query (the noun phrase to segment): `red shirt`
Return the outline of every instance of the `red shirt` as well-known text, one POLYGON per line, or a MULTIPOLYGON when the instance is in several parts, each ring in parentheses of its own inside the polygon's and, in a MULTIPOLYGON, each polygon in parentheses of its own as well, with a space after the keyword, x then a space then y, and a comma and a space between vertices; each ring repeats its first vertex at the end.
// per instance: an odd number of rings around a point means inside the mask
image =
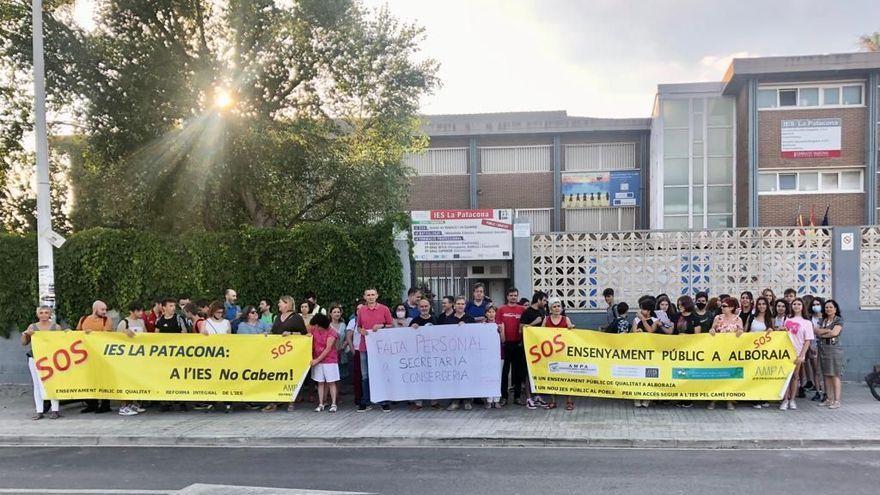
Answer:
MULTIPOLYGON (((357 312, 357 327, 363 328, 367 330, 372 330, 374 326, 378 325, 385 326, 392 326, 393 320, 389 308, 381 303, 377 303, 375 307, 371 308, 366 305, 362 306, 357 312)), ((361 338, 359 348, 359 352, 366 352, 366 338, 361 338)))
POLYGON ((146 328, 146 332, 153 333, 156 331, 155 326, 156 326, 156 322, 159 316, 152 311, 154 310, 150 310, 145 313, 143 318, 146 328))
MULTIPOLYGON (((313 359, 317 359, 329 344, 329 339, 334 339, 338 338, 337 331, 331 328, 326 330, 316 326, 312 326, 309 333, 312 335, 313 341, 312 350, 313 348, 313 359)), ((321 364, 338 364, 338 354, 335 348, 335 342, 334 347, 327 354, 321 362, 321 364)))
POLYGON ((520 320, 525 308, 517 304, 512 305, 504 305, 498 308, 495 319, 496 323, 504 324, 505 342, 517 342, 521 341, 522 337, 519 331, 520 320))

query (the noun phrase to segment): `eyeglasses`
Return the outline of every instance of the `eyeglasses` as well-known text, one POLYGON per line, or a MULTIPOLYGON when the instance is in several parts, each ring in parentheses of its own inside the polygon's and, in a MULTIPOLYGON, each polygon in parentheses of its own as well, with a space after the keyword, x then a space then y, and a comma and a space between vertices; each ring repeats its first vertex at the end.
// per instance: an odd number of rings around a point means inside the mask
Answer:
POLYGON ((249 314, 257 314, 257 311, 256 310, 253 310, 249 311, 249 314))

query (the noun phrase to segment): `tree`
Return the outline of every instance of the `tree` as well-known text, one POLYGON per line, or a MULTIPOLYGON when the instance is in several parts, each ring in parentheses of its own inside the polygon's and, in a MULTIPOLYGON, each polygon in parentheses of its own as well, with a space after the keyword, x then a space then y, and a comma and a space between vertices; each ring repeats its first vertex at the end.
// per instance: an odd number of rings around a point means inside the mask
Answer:
POLYGON ((861 49, 865 51, 874 52, 880 52, 880 31, 870 34, 866 34, 859 37, 858 43, 861 49))
MULTIPOLYGON (((145 226, 170 231, 231 228, 245 223, 261 227, 286 226, 318 221, 362 223, 402 209, 409 172, 402 162, 403 153, 425 145, 418 132, 418 100, 437 86, 437 64, 431 60, 416 61, 423 30, 398 21, 385 9, 369 12, 358 0, 109 0, 102 3, 96 30, 87 33, 64 19, 62 6, 47 9, 45 16, 63 33, 64 44, 47 48, 47 74, 58 72, 46 85, 85 127, 82 163, 71 168, 75 199, 72 221, 76 228, 145 226)), ((19 70, 27 66, 27 22, 8 22, 13 39, 8 49, 19 70)))

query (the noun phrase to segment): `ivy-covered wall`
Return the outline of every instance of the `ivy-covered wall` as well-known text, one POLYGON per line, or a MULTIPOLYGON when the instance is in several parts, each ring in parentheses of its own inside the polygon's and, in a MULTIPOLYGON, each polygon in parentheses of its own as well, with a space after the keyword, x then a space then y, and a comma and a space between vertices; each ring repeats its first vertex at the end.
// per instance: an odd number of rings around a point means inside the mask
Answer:
MULTIPOLYGON (((401 266, 390 223, 360 228, 309 224, 291 230, 271 229, 254 229, 217 233, 198 233, 172 237, 132 230, 93 229, 73 234, 62 248, 55 251, 55 270, 58 317, 71 323, 89 312, 93 300, 102 299, 111 308, 124 309, 129 302, 136 300, 148 305, 152 298, 187 296, 220 299, 226 287, 238 290, 240 304, 256 303, 260 297, 277 298, 288 293, 299 300, 305 291, 314 291, 322 306, 334 301, 342 303, 347 312, 366 286, 376 286, 383 300, 394 301, 402 291, 401 266)), ((32 236, 0 235, 0 331, 6 336, 11 329, 21 329, 33 320, 38 297, 36 274, 36 239, 32 236)))

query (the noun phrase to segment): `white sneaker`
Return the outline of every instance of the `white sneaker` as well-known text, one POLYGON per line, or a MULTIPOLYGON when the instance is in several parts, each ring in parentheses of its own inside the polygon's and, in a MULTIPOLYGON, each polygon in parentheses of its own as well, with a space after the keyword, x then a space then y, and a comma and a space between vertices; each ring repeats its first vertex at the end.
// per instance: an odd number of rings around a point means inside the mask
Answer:
POLYGON ((641 407, 642 405, 642 401, 640 400, 634 400, 634 407, 637 408, 641 407))
POLYGON ((783 400, 780 405, 779 408, 781 410, 787 410, 789 407, 789 401, 787 400, 783 400))
POLYGON ((146 412, 146 409, 141 406, 142 405, 136 404, 131 406, 128 408, 135 411, 138 413, 142 413, 146 412))
POLYGON ((446 410, 449 411, 454 411, 459 409, 459 404, 457 401, 453 401, 447 406, 446 410))
POLYGON ((795 410, 797 409, 797 405, 795 400, 793 399, 789 401, 788 408, 791 410, 795 410))
POLYGON ((133 416, 138 414, 138 412, 127 407, 123 407, 119 409, 118 414, 122 416, 133 416))

